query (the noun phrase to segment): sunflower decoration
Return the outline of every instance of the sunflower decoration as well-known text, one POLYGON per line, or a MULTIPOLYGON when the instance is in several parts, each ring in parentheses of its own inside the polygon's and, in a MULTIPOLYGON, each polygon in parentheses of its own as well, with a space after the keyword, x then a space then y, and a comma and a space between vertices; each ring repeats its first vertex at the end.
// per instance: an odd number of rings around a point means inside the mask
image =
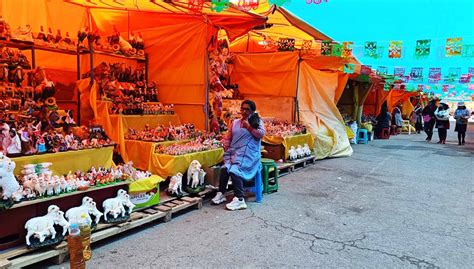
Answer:
POLYGON ((49 110, 57 110, 58 108, 56 101, 56 98, 54 97, 48 97, 45 101, 44 103, 48 109, 49 110))

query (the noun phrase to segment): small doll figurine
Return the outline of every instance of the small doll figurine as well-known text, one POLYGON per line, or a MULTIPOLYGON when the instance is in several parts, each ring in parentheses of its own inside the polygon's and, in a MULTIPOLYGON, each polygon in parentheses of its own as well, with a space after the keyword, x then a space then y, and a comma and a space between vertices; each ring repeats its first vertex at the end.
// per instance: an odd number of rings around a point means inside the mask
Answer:
POLYGON ((31 136, 31 132, 29 127, 25 127, 20 130, 21 137, 20 135, 20 137, 22 148, 22 153, 25 155, 30 155, 34 153, 35 149, 33 146, 33 141, 31 136))
POLYGON ((51 27, 48 28, 48 33, 46 39, 47 42, 52 43, 54 42, 55 38, 53 33, 51 27))
POLYGON ((36 150, 38 154, 45 153, 47 151, 45 141, 43 136, 41 136, 39 131, 37 131, 35 132, 36 142, 36 150))
POLYGON ((72 41, 69 35, 69 32, 66 32, 66 35, 64 39, 62 40, 68 45, 72 45, 72 41))
POLYGON ((23 83, 24 77, 23 70, 21 66, 17 66, 17 68, 15 70, 14 76, 14 80, 13 82, 15 83, 16 87, 21 87, 22 81, 23 83))
POLYGON ((9 64, 5 63, 0 67, 0 82, 7 83, 8 83, 9 71, 8 65, 9 64))
POLYGON ((46 42, 47 41, 47 37, 45 33, 44 28, 43 26, 40 26, 40 31, 37 36, 36 39, 41 40, 46 42))
POLYGON ((144 50, 144 43, 141 33, 138 33, 138 36, 135 38, 136 42, 136 49, 139 50, 144 50))
POLYGON ((62 41, 62 37, 61 32, 58 28, 56 36, 54 40, 55 43, 60 43, 62 41))
POLYGON ((83 30, 78 31, 78 47, 84 47, 84 45, 82 43, 88 35, 89 31, 89 27, 86 26, 83 30))
POLYGON ((74 140, 74 136, 72 132, 72 128, 69 127, 67 130, 67 134, 65 135, 64 139, 66 150, 72 149, 73 144, 75 139, 74 140))

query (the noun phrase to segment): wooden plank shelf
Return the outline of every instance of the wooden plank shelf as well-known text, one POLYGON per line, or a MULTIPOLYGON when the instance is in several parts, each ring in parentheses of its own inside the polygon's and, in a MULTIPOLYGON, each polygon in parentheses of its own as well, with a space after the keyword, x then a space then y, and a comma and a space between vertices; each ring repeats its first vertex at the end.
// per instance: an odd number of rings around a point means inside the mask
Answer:
MULTIPOLYGON (((92 233, 91 238, 91 243, 98 242, 155 221, 168 222, 172 220, 172 216, 187 209, 202 209, 202 198, 181 197, 181 199, 167 196, 160 205, 156 206, 132 213, 129 219, 125 222, 114 224, 108 224, 100 223, 92 233)), ((27 266, 50 259, 56 264, 60 264, 64 262, 68 255, 68 250, 66 240, 58 245, 35 250, 31 250, 24 246, 11 249, 7 251, 0 252, 0 269, 13 268, 17 268, 27 266)))

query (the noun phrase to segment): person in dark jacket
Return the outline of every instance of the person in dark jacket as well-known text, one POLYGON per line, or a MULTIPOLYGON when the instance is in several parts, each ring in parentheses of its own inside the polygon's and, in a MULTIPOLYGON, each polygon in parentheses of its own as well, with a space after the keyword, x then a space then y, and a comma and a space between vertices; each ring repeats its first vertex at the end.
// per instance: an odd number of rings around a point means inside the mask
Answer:
POLYGON ((471 117, 471 113, 470 112, 466 107, 464 102, 459 102, 457 108, 455 112, 454 117, 456 120, 455 132, 458 132, 458 145, 464 145, 465 143, 465 139, 468 122, 469 118, 471 117))
POLYGON ((435 111, 436 123, 436 127, 438 130, 439 138, 439 142, 436 143, 441 144, 445 144, 446 142, 447 135, 447 131, 450 127, 449 118, 450 116, 449 111, 449 107, 446 103, 441 103, 435 111))
POLYGON ((381 136, 382 129, 386 129, 385 128, 389 129, 391 124, 391 115, 388 111, 387 105, 386 101, 382 106, 381 112, 376 118, 376 124, 374 130, 374 134, 376 138, 380 138, 381 136))
POLYGON ((423 129, 423 120, 422 113, 423 109, 420 103, 418 102, 414 109, 413 114, 415 125, 415 127, 417 134, 420 134, 423 129))
POLYGON ((422 110, 422 114, 424 125, 424 130, 427 135, 426 141, 429 142, 431 141, 433 133, 433 130, 436 120, 434 113, 437 107, 437 104, 438 100, 436 99, 432 99, 426 107, 422 110))

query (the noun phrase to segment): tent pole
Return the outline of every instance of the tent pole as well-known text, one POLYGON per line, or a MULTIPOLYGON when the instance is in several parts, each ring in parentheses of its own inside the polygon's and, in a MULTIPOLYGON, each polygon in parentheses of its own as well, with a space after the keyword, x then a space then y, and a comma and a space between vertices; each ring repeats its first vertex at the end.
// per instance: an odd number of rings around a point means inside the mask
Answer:
MULTIPOLYGON (((209 46, 205 47, 205 57, 204 61, 205 67, 204 66, 205 76, 205 100, 204 109, 203 107, 205 114, 205 130, 209 132, 209 69, 208 71, 209 65, 209 60, 208 47, 209 46)), ((206 38, 208 35, 208 31, 206 26, 206 38)))
POLYGON ((300 64, 302 60, 300 54, 300 52, 298 52, 297 74, 296 88, 294 104, 293 122, 295 122, 295 121, 299 123, 300 121, 299 106, 298 97, 299 84, 300 74, 300 64))

